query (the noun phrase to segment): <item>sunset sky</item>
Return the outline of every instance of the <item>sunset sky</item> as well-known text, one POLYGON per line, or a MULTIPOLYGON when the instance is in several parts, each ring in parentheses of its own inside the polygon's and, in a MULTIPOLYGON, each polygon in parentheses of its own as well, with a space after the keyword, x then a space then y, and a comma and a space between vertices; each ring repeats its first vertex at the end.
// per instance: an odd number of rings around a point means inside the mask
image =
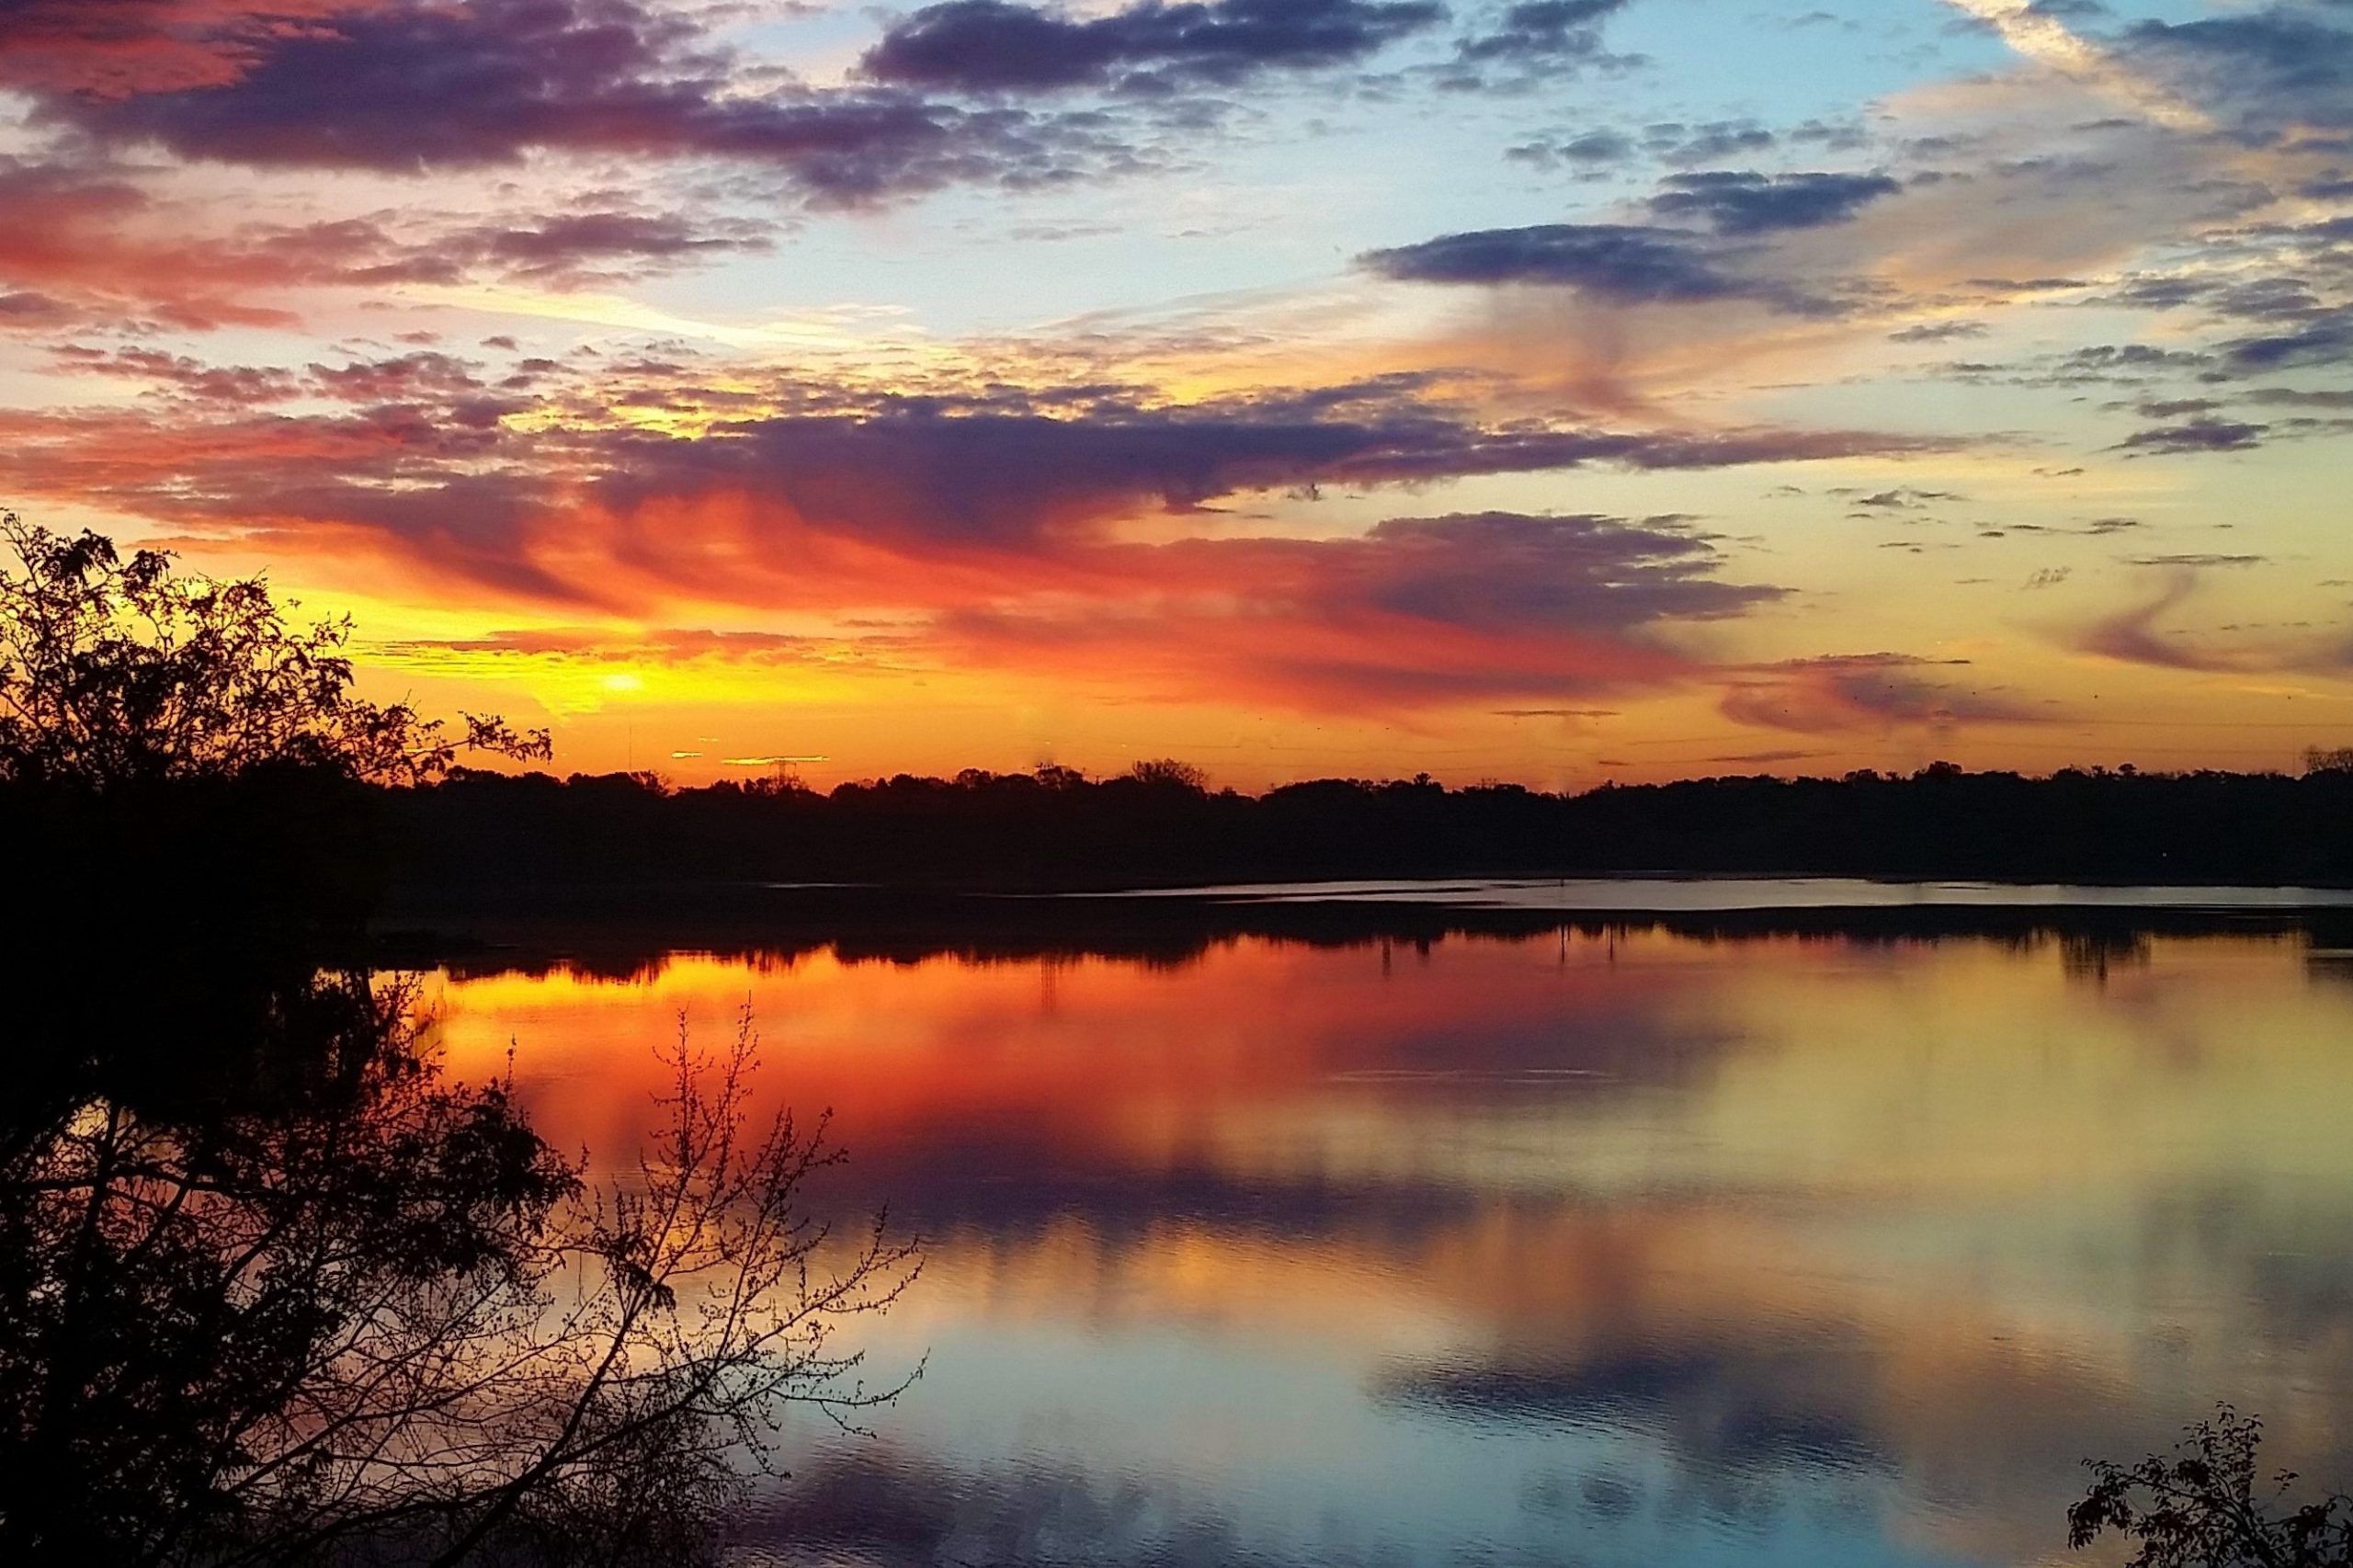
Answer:
POLYGON ((0 499, 40 523, 167 542, 200 571, 267 574, 306 612, 351 613, 369 692, 551 726, 559 771, 650 767, 688 783, 795 764, 808 781, 1054 762, 1097 771, 1173 754, 1241 788, 1332 773, 1515 778, 1552 788, 1712 772, 1920 767, 2292 767, 2306 745, 2353 744, 2353 0, 1833 0, 1821 10, 1698 0, 1247 0, 1047 7, 980 0, 900 8, 789 0, 5 0, 0 23, 0 499))

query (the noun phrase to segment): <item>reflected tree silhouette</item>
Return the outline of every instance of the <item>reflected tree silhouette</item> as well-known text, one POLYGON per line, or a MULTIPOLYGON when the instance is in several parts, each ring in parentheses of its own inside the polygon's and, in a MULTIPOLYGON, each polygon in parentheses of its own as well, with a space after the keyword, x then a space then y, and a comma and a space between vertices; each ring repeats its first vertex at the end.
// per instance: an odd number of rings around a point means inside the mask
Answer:
POLYGON ((452 1085, 421 1050, 409 991, 345 977, 290 999, 301 1071, 204 1119, 149 1116, 133 1100, 95 1096, 38 1136, 17 1132, 0 1193, 0 1557, 13 1562, 695 1562, 712 1550, 726 1510, 767 1456, 779 1405, 804 1403, 845 1422, 898 1392, 858 1381, 860 1355, 835 1342, 846 1319, 886 1308, 915 1275, 915 1255, 882 1227, 838 1243, 797 1201, 810 1176, 839 1157, 818 1129, 752 1121, 745 1104, 757 1049, 747 1017, 731 1051, 701 1054, 679 1040, 659 1132, 633 1176, 597 1187, 536 1136, 504 1085, 452 1085))
MULTIPOLYGON (((458 744, 412 710, 353 699, 341 627, 290 630, 262 584, 209 585, 89 534, 71 541, 6 519, 17 571, 0 574, 0 798, 27 877, 14 884, 25 939, 0 949, 17 1090, 0 1097, 0 1562, 225 1564, 691 1563, 714 1555, 731 1506, 772 1456, 782 1408, 798 1403, 847 1425, 904 1385, 866 1383, 843 1327, 893 1302, 919 1262, 882 1221, 838 1236, 807 1205, 810 1180, 840 1158, 824 1128, 751 1114, 758 1041, 747 1015, 727 1049, 666 1048, 669 1086, 635 1168, 603 1180, 538 1136, 506 1083, 454 1084, 433 1057, 414 983, 371 975, 360 949, 378 831, 364 784, 445 769, 458 744)), ((470 718, 468 744, 543 756, 545 739, 470 718)))
POLYGON ((2289 1500, 2298 1476, 2286 1471, 2266 1477, 2259 1470, 2262 1422, 2224 1403, 2212 1417, 2191 1426, 2170 1455, 2152 1455, 2130 1465, 2105 1460, 2087 1461, 2095 1478, 2085 1496, 2069 1509, 2069 1545, 2081 1550, 2112 1530, 2135 1547, 2127 1568, 2345 1568, 2353 1562, 2353 1497, 2335 1493, 2298 1506, 2289 1500))

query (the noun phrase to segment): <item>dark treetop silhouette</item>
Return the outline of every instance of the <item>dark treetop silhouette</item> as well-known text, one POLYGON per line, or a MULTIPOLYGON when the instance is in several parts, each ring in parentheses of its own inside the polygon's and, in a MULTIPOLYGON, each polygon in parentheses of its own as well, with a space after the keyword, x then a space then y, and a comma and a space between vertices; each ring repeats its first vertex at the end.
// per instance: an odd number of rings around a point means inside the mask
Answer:
MULTIPOLYGON (((174 573, 168 553, 141 550, 125 562, 110 540, 88 531, 68 540, 0 512, 0 544, 15 556, 16 569, 0 576, 0 778, 17 784, 52 782, 105 791, 153 782, 232 778, 267 768, 300 767, 367 782, 420 782, 446 773, 458 749, 441 721, 425 719, 407 704, 376 705, 350 694, 349 619, 288 626, 260 578, 222 582, 174 573)), ((498 719, 466 714, 464 745, 528 759, 551 755, 545 731, 518 734, 498 719)))
MULTIPOLYGON (((818 1126, 752 1122, 746 1102, 757 1046, 746 1017, 730 1051, 675 1047, 651 1144, 634 1174, 601 1187, 537 1137, 504 1084, 449 1084, 422 1045, 413 991, 347 963, 370 899, 380 781, 433 778, 456 748, 416 713, 351 699, 340 627, 289 630, 261 584, 188 580, 147 552, 126 562, 95 535, 69 541, 6 519, 17 570, 0 576, 0 795, 17 830, 19 941, 0 953, 12 1000, 11 1093, 0 1100, 0 1562, 182 1564, 694 1562, 712 1552, 730 1504, 767 1453, 779 1407, 798 1400, 846 1422, 896 1391, 866 1386, 835 1332, 846 1318, 886 1307, 913 1275, 915 1256, 881 1226, 836 1238, 804 1208, 806 1182, 838 1157, 818 1126)), ((545 740, 470 719, 469 742, 544 756, 545 740)))

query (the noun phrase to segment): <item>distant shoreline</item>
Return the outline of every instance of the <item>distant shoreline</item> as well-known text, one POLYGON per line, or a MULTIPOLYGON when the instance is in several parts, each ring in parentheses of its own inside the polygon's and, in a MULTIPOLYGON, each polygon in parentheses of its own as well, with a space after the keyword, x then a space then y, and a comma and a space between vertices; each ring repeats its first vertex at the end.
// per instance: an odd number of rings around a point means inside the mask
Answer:
MULTIPOLYGON (((1872 943, 1961 939, 2062 944, 2089 955, 2126 952, 2156 937, 2303 935, 2316 954, 2353 949, 2353 892, 2315 889, 2313 901, 2201 902, 2187 888, 2180 902, 1900 902, 1669 908, 1532 906, 1419 899, 1229 896, 1216 890, 1048 893, 880 887, 681 882, 488 891, 435 898, 404 897, 374 922, 372 959, 381 964, 473 974, 565 968, 614 976, 645 972, 676 953, 790 960, 824 950, 848 961, 913 962, 940 957, 1008 962, 1094 957, 1156 963, 1187 963, 1220 943, 1253 939, 1324 947, 1422 946, 1449 940, 1656 933, 1707 941, 1791 939, 1872 943)), ((1625 879, 1728 887, 1781 879, 1625 879)))
POLYGON ((1853 875, 1629 872, 1596 876, 1333 880, 1222 884, 1036 895, 1118 899, 1193 899, 1222 903, 1423 903, 1455 908, 1528 908, 1582 914, 1745 913, 1775 909, 1862 911, 1915 907, 2201 909, 2353 909, 2353 888, 2281 884, 2097 882, 1853 875), (1613 903, 1621 889, 1676 889, 1680 896, 1613 903), (1753 889, 1767 895, 1759 902, 1743 902, 1743 892, 1753 889))
POLYGON ((1064 770, 881 779, 817 793, 785 783, 675 790, 647 776, 460 775, 436 786, 381 794, 393 892, 430 899, 477 889, 752 882, 870 884, 952 892, 1123 892, 1281 883, 1467 879, 1640 882, 1711 878, 1837 878, 1860 885, 1938 881, 2086 888, 2353 889, 2353 767, 2290 775, 2066 771, 2040 778, 1938 766, 1904 778, 1864 773, 1836 779, 1727 778, 1555 795, 1504 784, 1450 790, 1425 780, 1315 780, 1254 796, 1210 790, 1180 775, 1086 779, 1064 770))

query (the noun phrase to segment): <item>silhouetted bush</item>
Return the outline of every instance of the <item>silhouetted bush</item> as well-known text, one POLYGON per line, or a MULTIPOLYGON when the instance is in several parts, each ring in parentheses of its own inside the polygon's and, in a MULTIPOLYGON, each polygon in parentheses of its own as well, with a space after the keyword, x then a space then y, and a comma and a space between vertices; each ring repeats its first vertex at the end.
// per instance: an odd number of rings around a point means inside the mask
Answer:
POLYGON ((517 733, 498 719, 467 714, 462 743, 405 704, 379 705, 353 696, 348 619, 298 627, 288 624, 261 577, 224 582, 175 571, 168 552, 141 550, 125 562, 110 540, 87 530, 70 540, 0 512, 0 540, 15 562, 0 571, 0 781, 104 790, 170 781, 232 778, 256 769, 309 769, 370 782, 419 782, 445 772, 460 745, 525 758, 549 756, 546 733, 517 733))
POLYGON ((223 582, 177 571, 166 553, 140 550, 125 560, 109 540, 90 532, 66 539, 0 512, 0 819, 10 836, 16 940, 0 949, 0 983, 8 983, 23 1058, 17 1084, 28 1096, 114 1091, 116 1079, 197 1078, 215 1071, 260 1028, 265 1000, 305 981, 325 954, 348 956, 383 891, 389 868, 385 784, 430 781, 467 747, 527 760, 549 755, 545 733, 518 733, 495 717, 465 716, 462 740, 406 705, 379 705, 353 696, 347 621, 292 625, 259 578, 223 582), (89 996, 67 979, 105 972, 106 1016, 88 1019, 89 996))
POLYGON ((2287 1499, 2298 1477, 2283 1471, 2265 1480, 2257 1471, 2262 1423, 2223 1405, 2213 1418, 2194 1425, 2171 1455, 2153 1455, 2129 1466, 2104 1460, 2089 1461, 2095 1478, 2085 1497, 2069 1510, 2069 1545, 2081 1550, 2111 1530, 2135 1545, 2128 1568, 2345 1568, 2353 1562, 2353 1498, 2336 1493, 2297 1506, 2287 1499))
MULTIPOLYGON (((449 1084, 424 1047, 412 988, 368 974, 358 953, 385 869, 386 781, 417 785, 445 772, 459 744, 411 710, 354 699, 340 624, 290 631, 263 585, 181 577, 152 551, 125 562, 97 535, 66 540, 0 517, 17 569, 0 569, 0 817, 11 834, 10 941, 0 945, 0 982, 11 1002, 8 1092, 0 1096, 0 1563, 201 1565, 695 1563, 710 1560, 725 1512, 768 1455, 779 1405, 801 1401, 842 1419, 892 1394, 847 1382, 859 1358, 832 1340, 842 1319, 887 1306, 913 1273, 913 1252, 875 1227, 836 1244, 801 1205, 804 1181, 836 1158, 824 1132, 747 1114, 756 1043, 746 1017, 732 1052, 696 1053, 680 1039, 655 1140, 635 1176, 594 1187, 534 1132, 504 1084, 449 1084)), ((545 756, 545 739, 469 717, 466 743, 518 756, 545 756)), ((582 801, 643 793, 625 781, 583 789, 582 801)))

